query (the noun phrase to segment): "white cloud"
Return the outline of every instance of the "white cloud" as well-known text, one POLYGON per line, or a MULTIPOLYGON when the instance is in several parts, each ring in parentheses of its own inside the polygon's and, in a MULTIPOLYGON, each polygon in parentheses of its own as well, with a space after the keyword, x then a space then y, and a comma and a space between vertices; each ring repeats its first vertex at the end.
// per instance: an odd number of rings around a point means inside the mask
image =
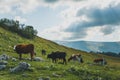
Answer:
POLYGON ((33 11, 42 6, 42 7, 45 6, 43 7, 48 7, 53 8, 53 9, 58 7, 61 6, 66 6, 77 5, 74 3, 78 3, 73 1, 75 0, 0 0, 0 10, 1 8, 0 14, 1 12, 4 13, 2 12, 7 13, 19 11, 23 13, 28 13, 33 11))
POLYGON ((64 38, 69 37, 72 35, 69 33, 64 32, 62 27, 59 27, 55 26, 51 28, 48 28, 44 30, 43 31, 38 33, 38 35, 43 37, 44 38, 48 39, 49 38, 51 40, 64 40, 64 38))
POLYGON ((113 41, 111 42, 116 41, 120 41, 120 37, 116 35, 120 34, 120 30, 119 32, 120 27, 118 26, 114 26, 115 28, 113 29, 115 29, 113 33, 108 35, 103 35, 105 34, 101 32, 101 30, 103 27, 98 26, 100 27, 95 27, 91 28, 93 27, 89 28, 89 30, 87 32, 88 35, 84 38, 84 40, 89 41, 102 41, 103 42, 110 41, 108 42, 113 41))
POLYGON ((20 12, 24 14, 25 13, 26 14, 35 10, 37 10, 37 8, 41 7, 41 6, 53 8, 53 9, 59 6, 64 6, 64 2, 68 3, 70 1, 58 0, 60 1, 54 0, 0 0, 0 13, 4 13, 2 14, 7 13, 15 13, 20 12))
POLYGON ((0 5, 0 13, 14 13, 18 11, 22 13, 27 13, 31 12, 36 9, 39 5, 39 0, 9 0, 11 1, 5 0, 1 0, 0 5))
POLYGON ((12 9, 11 9, 13 1, 12 0, 12 4, 11 2, 7 2, 7 0, 1 0, 0 3, 0 13, 8 13, 12 11, 12 9))
POLYGON ((115 35, 116 37, 116 30, 114 26, 119 26, 119 16, 116 14, 119 14, 119 7, 120 1, 111 0, 107 1, 93 0, 89 1, 91 0, 85 2, 88 4, 82 5, 80 7, 76 5, 77 6, 72 5, 74 6, 67 11, 66 9, 66 12, 62 12, 65 14, 64 17, 66 22, 68 19, 68 23, 66 23, 70 25, 67 26, 67 32, 70 32, 72 34, 71 37, 67 37, 69 41, 70 39, 75 40, 91 40, 95 41, 93 40, 104 41, 119 41, 120 39, 120 38, 114 37, 115 35), (110 11, 110 7, 111 7, 116 11, 111 13, 112 9, 110 11), (75 14, 77 14, 78 10, 80 14, 79 16, 75 16, 75 14), (101 17, 98 15, 96 14, 98 13, 101 12, 99 13, 103 13, 99 15, 103 15, 101 17), (84 14, 83 10, 84 11, 87 10, 84 14), (88 30, 89 27, 90 27, 92 28, 88 30), (99 28, 95 28, 98 26, 99 26, 99 28), (88 33, 88 32, 92 32, 93 33, 88 33), (95 11, 91 11, 94 10, 95 10, 95 11), (95 12, 97 11, 99 12, 95 12), (67 14, 67 18, 66 16, 67 14), (90 34, 92 35, 89 35, 90 34))
MULTIPOLYGON (((96 8, 103 10, 107 10, 107 7, 108 9, 111 5, 114 8, 119 5, 120 1, 112 0, 88 0, 80 2, 65 1, 61 0, 61 1, 55 3, 51 5, 48 6, 52 8, 53 8, 53 5, 55 10, 55 7, 62 6, 67 6, 67 7, 64 11, 60 12, 60 15, 63 19, 63 23, 58 25, 59 26, 56 26, 51 29, 47 29, 40 34, 46 34, 41 36, 46 36, 46 38, 53 40, 66 40, 64 39, 71 40, 85 40, 90 41, 88 40, 93 41, 119 41, 120 39, 120 37, 114 37, 120 32, 115 28, 114 27, 115 25, 118 26, 120 25, 116 24, 110 28, 109 26, 111 25, 96 25, 93 27, 94 26, 88 27, 84 27, 86 26, 79 28, 78 27, 74 32, 70 32, 66 31, 68 32, 64 31, 67 29, 70 29, 70 27, 72 24, 77 22, 80 23, 84 22, 84 25, 86 25, 85 22, 88 22, 92 20, 85 15, 87 14, 79 15, 81 16, 77 16, 75 15, 79 12, 77 11, 84 10, 82 11, 87 10, 89 11, 85 12, 89 14, 93 8, 93 7, 96 8), (58 37, 56 39, 56 36, 60 36, 58 37), (78 31, 77 34, 75 31, 78 31)), ((72 31, 75 27, 74 25, 73 28, 71 28, 72 31)), ((98 24, 97 22, 94 24, 98 24)))
POLYGON ((27 20, 26 19, 19 16, 15 16, 14 20, 17 20, 21 23, 25 23, 27 20))
POLYGON ((23 13, 28 13, 33 11, 36 10, 37 7, 39 7, 39 0, 21 0, 23 1, 19 2, 18 7, 19 5, 18 10, 21 11, 23 13))
MULTIPOLYGON (((17 14, 19 12, 23 14, 28 14, 36 10, 42 6, 42 7, 46 7, 51 8, 56 10, 59 7, 67 7, 67 8, 60 12, 59 12, 58 16, 59 14, 63 20, 62 19, 62 23, 58 24, 59 25, 54 26, 51 28, 46 28, 43 32, 39 32, 38 35, 44 37, 48 39, 55 40, 63 40, 68 38, 73 37, 73 39, 71 38, 73 40, 87 40, 109 41, 116 41, 120 40, 120 37, 116 37, 116 34, 120 34, 117 28, 113 28, 113 26, 110 30, 108 26, 112 26, 110 25, 92 25, 91 27, 86 27, 84 26, 84 29, 82 26, 76 29, 79 30, 78 33, 72 32, 68 32, 64 30, 69 29, 70 29, 72 24, 73 24, 77 23, 78 27, 79 27, 78 23, 81 25, 84 21, 84 24, 85 26, 86 24, 85 22, 89 22, 93 19, 97 20, 97 18, 93 17, 92 12, 93 8, 100 9, 100 10, 104 10, 110 7, 115 8, 115 9, 118 13, 120 12, 116 10, 119 10, 120 0, 50 0, 52 1, 46 0, 9 0, 11 1, 5 0, 0 0, 0 13, 4 14, 5 13, 15 13, 17 14), (75 15, 79 12, 77 11, 80 11, 79 13, 80 13, 79 16, 75 15), (82 34, 82 36, 84 32, 84 37, 79 36, 82 34), (83 13, 81 11, 85 11, 83 10, 87 11, 83 13), (91 15, 89 14, 91 11, 91 15), (103 26, 107 26, 105 27, 103 26), (85 31, 82 31, 83 30, 85 31), (106 34, 108 35, 105 35, 106 34)), ((19 17, 21 16, 16 16, 15 19, 18 20, 23 23, 24 22, 26 22, 26 19, 19 17)), ((119 26, 119 25, 115 23, 115 26, 119 26)), ((33 15, 32 17, 34 17, 33 15)), ((118 16, 117 18, 119 18, 118 16)), ((97 24, 97 22, 95 23, 97 24)), ((87 25, 88 26, 88 23, 87 25)))

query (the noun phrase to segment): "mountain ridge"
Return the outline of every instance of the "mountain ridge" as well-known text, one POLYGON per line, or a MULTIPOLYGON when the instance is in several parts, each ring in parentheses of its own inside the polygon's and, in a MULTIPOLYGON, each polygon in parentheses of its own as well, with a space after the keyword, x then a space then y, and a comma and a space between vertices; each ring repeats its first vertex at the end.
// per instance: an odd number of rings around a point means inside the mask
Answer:
POLYGON ((92 51, 97 52, 112 52, 119 53, 120 51, 120 42, 104 42, 90 41, 70 41, 72 42, 68 41, 70 42, 64 41, 56 41, 57 43, 68 47, 74 48, 80 50, 87 51, 88 52, 92 51))

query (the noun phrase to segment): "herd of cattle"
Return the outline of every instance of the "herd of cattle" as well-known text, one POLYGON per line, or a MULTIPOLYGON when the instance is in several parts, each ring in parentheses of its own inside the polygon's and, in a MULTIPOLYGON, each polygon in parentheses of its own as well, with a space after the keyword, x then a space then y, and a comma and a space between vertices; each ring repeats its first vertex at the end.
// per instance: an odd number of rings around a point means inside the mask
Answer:
MULTIPOLYGON (((22 54, 30 54, 31 58, 31 62, 33 59, 34 55, 36 55, 36 53, 34 51, 34 45, 33 44, 29 44, 25 45, 21 44, 20 45, 16 45, 15 44, 14 49, 19 55, 19 57, 20 61, 22 58, 22 54)), ((51 54, 48 54, 47 57, 48 58, 52 59, 52 62, 56 63, 58 60, 63 60, 63 64, 67 64, 66 56, 67 56, 66 52, 63 52, 57 51, 55 52, 51 52, 51 54)), ((76 61, 80 61, 78 62, 83 63, 84 62, 81 54, 73 54, 68 58, 68 62, 72 61, 70 60, 76 61)), ((94 63, 103 64, 103 65, 107 64, 106 60, 103 58, 97 58, 99 59, 94 59, 93 61, 94 63)), ((45 55, 46 53, 46 51, 44 50, 42 50, 42 55, 45 55)))

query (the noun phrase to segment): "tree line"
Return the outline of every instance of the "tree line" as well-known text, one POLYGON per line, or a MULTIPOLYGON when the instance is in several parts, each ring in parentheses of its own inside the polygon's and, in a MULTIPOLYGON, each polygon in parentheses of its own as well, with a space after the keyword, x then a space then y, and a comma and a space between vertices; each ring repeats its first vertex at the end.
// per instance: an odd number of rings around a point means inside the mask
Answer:
POLYGON ((21 36, 25 38, 32 39, 37 35, 37 30, 34 29, 33 26, 30 25, 20 24, 19 21, 15 20, 12 20, 5 18, 1 19, 0 20, 0 27, 1 27, 12 32, 16 33, 21 36))

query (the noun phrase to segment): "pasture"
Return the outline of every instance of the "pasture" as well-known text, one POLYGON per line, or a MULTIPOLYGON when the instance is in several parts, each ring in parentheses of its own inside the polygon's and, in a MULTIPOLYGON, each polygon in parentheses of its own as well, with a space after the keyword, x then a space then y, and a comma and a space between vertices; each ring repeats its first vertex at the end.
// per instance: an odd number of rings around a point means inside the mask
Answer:
POLYGON ((0 80, 120 80, 120 58, 116 58, 107 56, 100 54, 93 54, 87 53, 83 51, 77 50, 60 45, 57 44, 48 40, 46 40, 42 38, 37 37, 33 40, 29 40, 21 37, 16 34, 12 33, 1 28, 0 29, 0 55, 2 54, 6 54, 17 59, 16 63, 15 61, 14 63, 11 59, 7 60, 8 62, 8 63, 5 69, 1 70, 0 71, 0 80), (71 55, 72 54, 79 53, 82 55, 84 62, 85 63, 80 64, 77 62, 71 61, 66 64, 68 65, 64 65, 59 62, 61 62, 59 59, 58 63, 51 63, 53 62, 49 59, 47 59, 47 55, 42 55, 41 52, 42 48, 46 50, 46 54, 50 54, 53 51, 63 51, 67 53, 67 60, 71 55), (30 55, 28 54, 23 54, 22 58, 25 60, 21 60, 21 61, 17 58, 19 58, 19 56, 13 49, 14 45, 19 44, 23 44, 23 43, 27 44, 30 43, 34 44, 35 47, 36 57, 41 57, 46 61, 40 62, 42 61, 32 61, 25 59, 25 58, 30 58, 30 55), (16 73, 12 73, 10 72, 10 68, 12 68, 18 65, 19 63, 20 62, 26 62, 30 64, 30 69, 23 71, 18 72, 16 73), (95 58, 100 58, 98 57, 103 57, 107 60, 108 64, 104 66, 100 65, 97 65, 93 64, 94 57, 95 58))
POLYGON ((118 80, 120 79, 119 75, 120 77, 120 68, 114 67, 112 67, 108 65, 104 66, 98 65, 93 65, 84 63, 82 64, 71 62, 66 65, 61 64, 57 63, 57 64, 47 61, 45 62, 41 62, 31 61, 33 62, 26 60, 24 61, 29 62, 27 63, 31 64, 31 66, 29 70, 17 72, 18 73, 10 73, 9 69, 12 67, 16 66, 20 61, 19 60, 16 62, 8 61, 7 69, 6 67, 5 69, 0 71, 0 79, 3 80, 39 80, 39 78, 50 78, 50 80, 74 80, 72 79, 77 80, 118 80))

